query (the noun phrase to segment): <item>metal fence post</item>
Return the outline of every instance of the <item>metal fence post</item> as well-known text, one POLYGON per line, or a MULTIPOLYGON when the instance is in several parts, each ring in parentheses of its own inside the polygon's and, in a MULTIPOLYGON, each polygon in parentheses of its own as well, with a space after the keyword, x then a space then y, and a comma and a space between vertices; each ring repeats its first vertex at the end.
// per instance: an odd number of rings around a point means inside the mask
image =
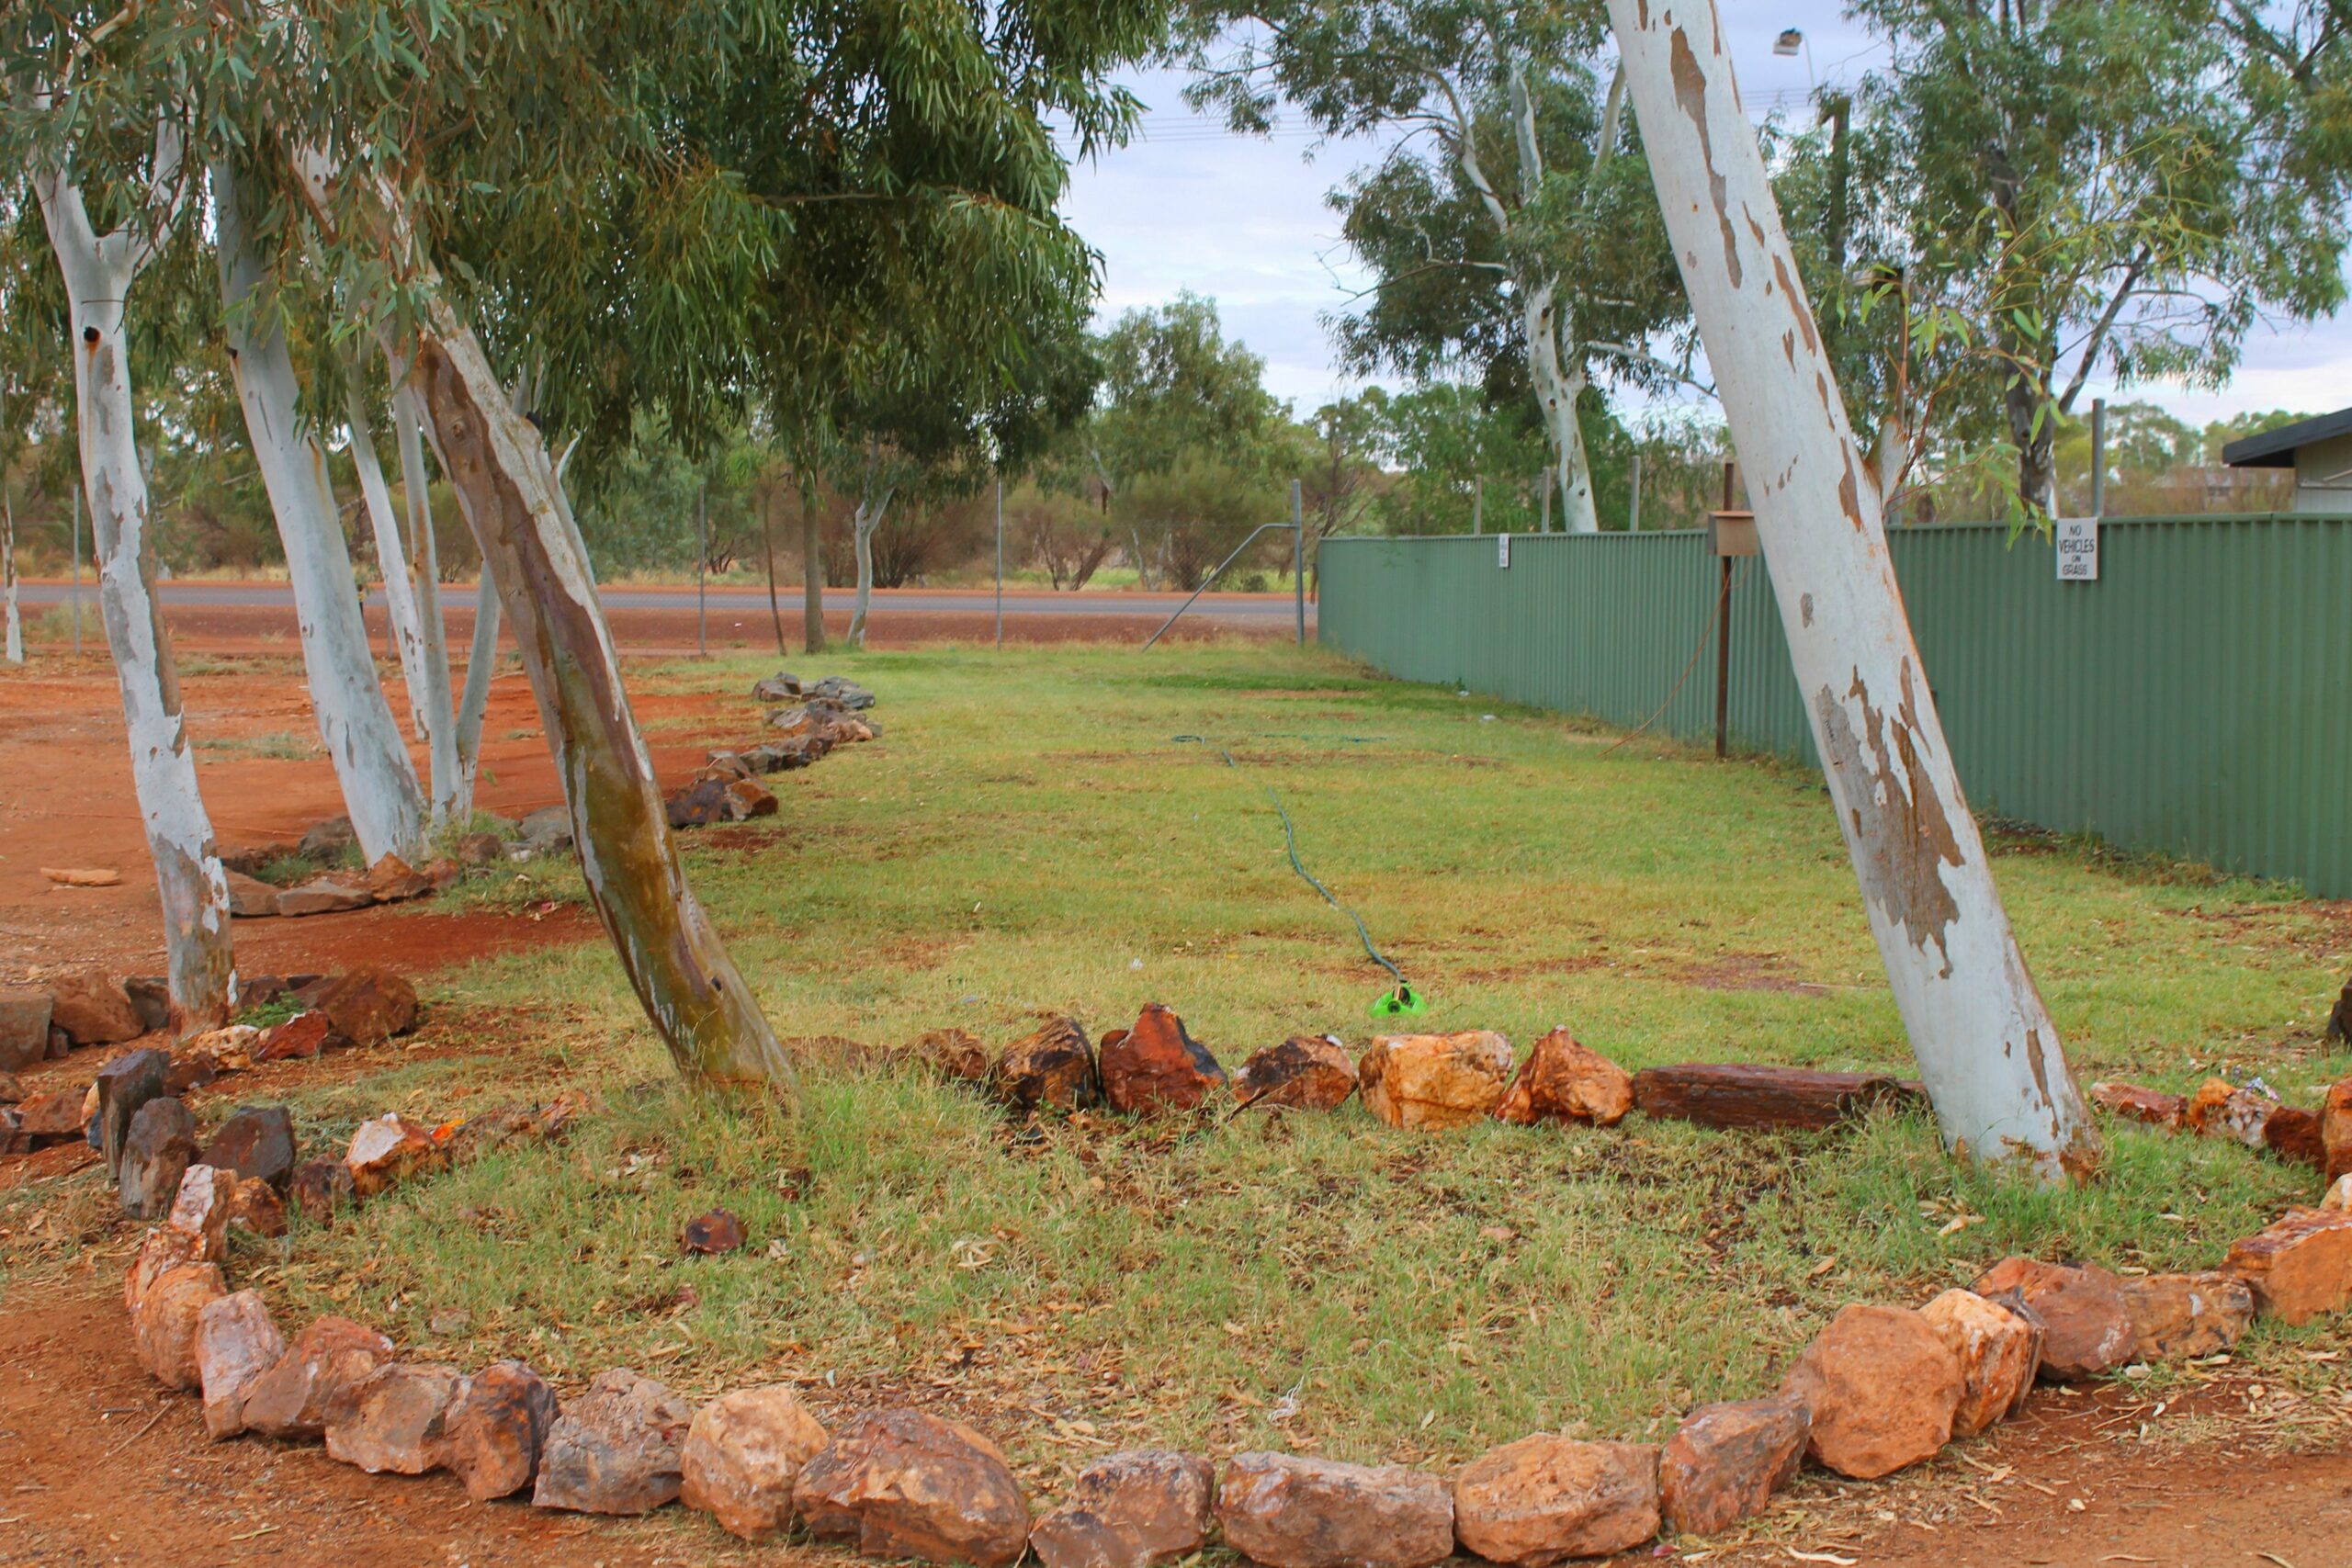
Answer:
POLYGON ((1000 473, 995 480, 995 646, 1001 649, 1003 640, 1003 572, 1004 569, 1003 500, 1002 480, 1000 473))
POLYGON ((1292 527, 1294 532, 1294 583, 1296 644, 1303 649, 1305 640, 1304 589, 1303 582, 1303 501, 1301 481, 1295 478, 1291 482, 1292 527))
POLYGON ((697 641, 699 658, 707 656, 706 587, 707 557, 707 483, 698 489, 697 512, 698 555, 697 559, 697 641))
POLYGON ((2104 514, 2106 408, 2105 399, 2094 399, 2091 419, 2091 470, 2090 513, 2095 517, 2104 514))

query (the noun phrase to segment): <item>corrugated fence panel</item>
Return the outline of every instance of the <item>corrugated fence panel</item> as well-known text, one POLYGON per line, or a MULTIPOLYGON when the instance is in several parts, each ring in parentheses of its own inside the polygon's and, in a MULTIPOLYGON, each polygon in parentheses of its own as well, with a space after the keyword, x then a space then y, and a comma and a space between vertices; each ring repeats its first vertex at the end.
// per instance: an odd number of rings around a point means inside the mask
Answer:
MULTIPOLYGON (((1889 542, 1921 652, 1971 803, 1982 810, 2267 876, 2295 878, 2323 897, 2352 897, 2352 518, 2282 514, 2109 521, 2102 526, 2098 582, 2057 582, 2047 542, 1989 524, 1896 530, 1889 542)), ((1695 743, 1713 738, 1715 659, 1711 632, 1720 570, 1698 532, 1511 537, 1507 569, 1495 536, 1326 540, 1321 558, 1320 640, 1403 679, 1441 682, 1630 728, 1657 713, 1655 730, 1695 743)), ((1813 761, 1812 740, 1762 559, 1735 563, 1730 717, 1734 744, 1813 761)))

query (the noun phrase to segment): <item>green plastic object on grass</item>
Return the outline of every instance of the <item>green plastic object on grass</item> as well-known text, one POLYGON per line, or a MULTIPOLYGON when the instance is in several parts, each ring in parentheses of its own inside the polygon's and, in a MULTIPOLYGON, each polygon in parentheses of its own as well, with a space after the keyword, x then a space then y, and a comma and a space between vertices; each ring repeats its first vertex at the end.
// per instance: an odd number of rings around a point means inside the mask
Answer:
POLYGON ((1370 1007, 1370 1014, 1376 1019, 1420 1015, 1426 1011, 1425 1000, 1409 983, 1400 981, 1395 989, 1377 998, 1370 1007))

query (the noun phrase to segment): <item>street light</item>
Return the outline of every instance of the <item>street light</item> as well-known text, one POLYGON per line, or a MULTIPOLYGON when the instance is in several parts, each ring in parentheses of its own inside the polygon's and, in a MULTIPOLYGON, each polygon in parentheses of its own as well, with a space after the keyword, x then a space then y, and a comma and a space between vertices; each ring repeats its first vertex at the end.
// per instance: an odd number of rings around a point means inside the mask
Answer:
POLYGON ((1810 85, 1817 87, 1810 49, 1809 38, 1799 28, 1789 27, 1779 33, 1771 50, 1775 56, 1794 57, 1802 52, 1806 62, 1810 85))

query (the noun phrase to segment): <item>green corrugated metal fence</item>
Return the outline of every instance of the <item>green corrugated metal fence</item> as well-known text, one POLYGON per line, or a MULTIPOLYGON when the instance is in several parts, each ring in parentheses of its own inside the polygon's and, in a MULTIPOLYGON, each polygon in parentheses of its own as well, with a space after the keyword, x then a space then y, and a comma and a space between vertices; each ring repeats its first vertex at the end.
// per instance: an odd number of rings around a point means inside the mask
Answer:
MULTIPOLYGON (((1969 797, 1975 809, 2265 876, 2294 879, 2322 897, 2352 897, 2352 517, 2279 514, 2109 520, 2101 528, 2098 581, 2057 582, 2050 544, 2030 533, 2011 545, 2000 525, 1941 525, 1892 532, 1891 548, 1921 652, 1969 797)), ((1443 682, 1630 728, 1651 716, 1688 666, 1690 673, 1655 728, 1687 741, 1713 739, 1715 659, 1710 636, 1719 567, 1700 533, 1511 536, 1506 570, 1495 536, 1329 539, 1321 547, 1319 640, 1402 679, 1443 682)), ((1740 561, 1732 597, 1730 728, 1735 745, 1812 761, 1812 745, 1761 558, 1740 561)))

